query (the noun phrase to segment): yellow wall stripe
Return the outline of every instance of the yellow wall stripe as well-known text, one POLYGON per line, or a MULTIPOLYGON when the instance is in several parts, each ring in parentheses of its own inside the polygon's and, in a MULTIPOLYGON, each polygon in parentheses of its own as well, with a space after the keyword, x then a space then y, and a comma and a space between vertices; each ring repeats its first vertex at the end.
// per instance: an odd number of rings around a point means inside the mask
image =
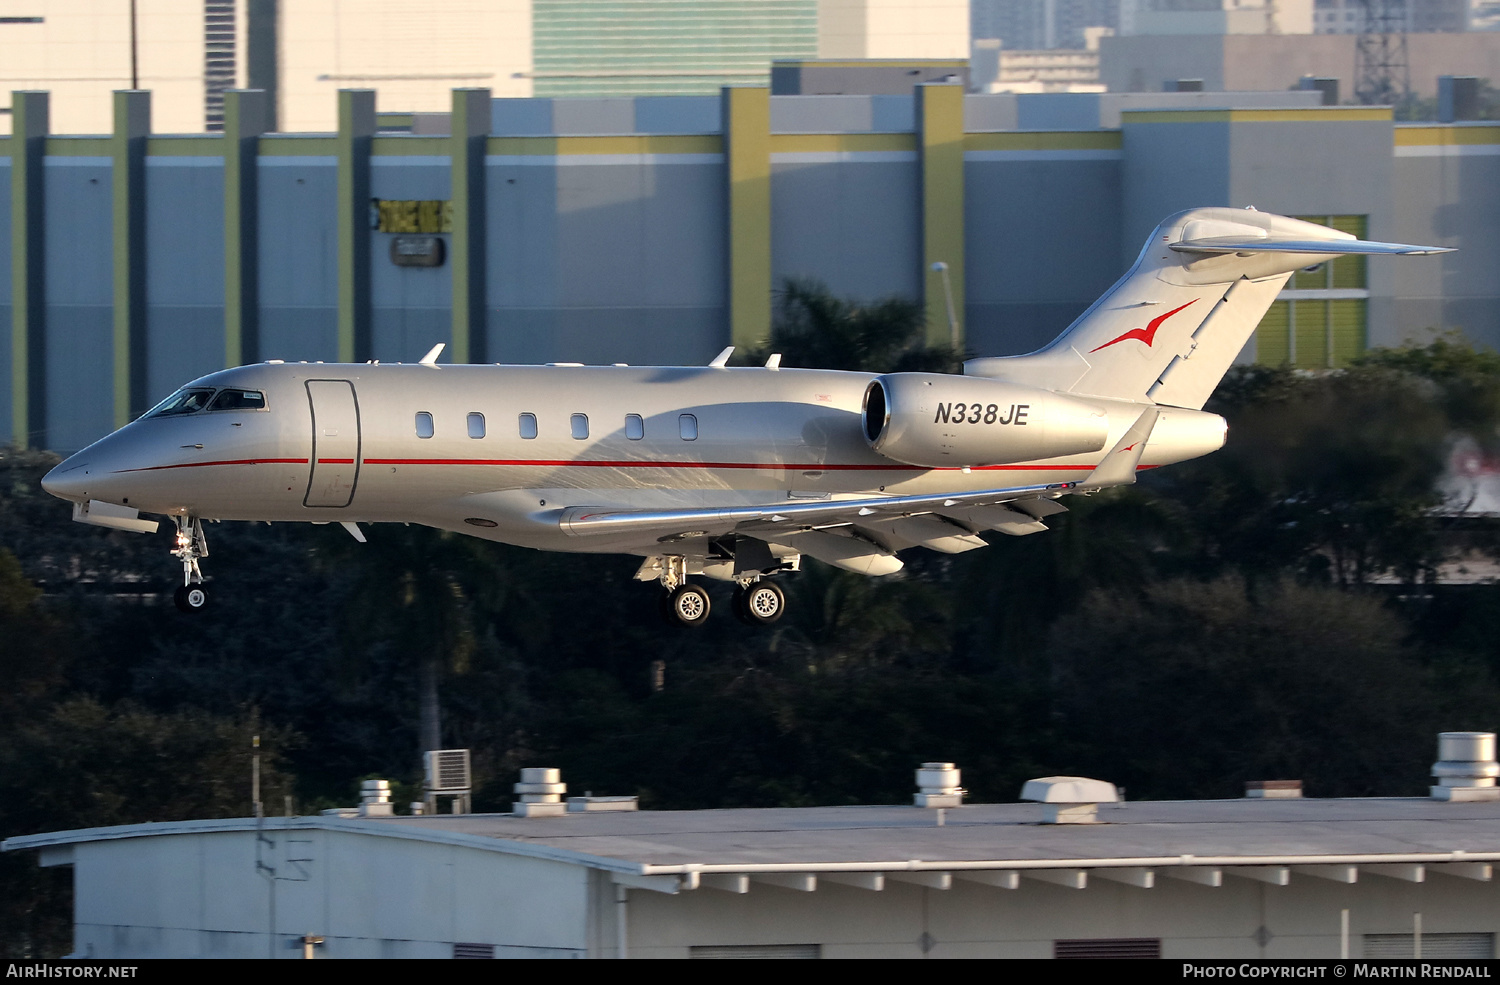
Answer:
POLYGON ((1068 132, 1050 131, 1020 131, 965 134, 964 147, 968 151, 1059 150, 1120 150, 1122 146, 1121 133, 1117 130, 1068 132))
POLYGON ((1395 128, 1395 146, 1483 145, 1500 144, 1500 125, 1478 127, 1470 126, 1399 126, 1395 128))
POLYGON ((917 119, 921 174, 924 296, 927 318, 928 344, 947 344, 951 336, 943 274, 932 269, 937 261, 946 264, 953 301, 958 347, 963 347, 962 327, 964 308, 964 154, 963 87, 950 84, 925 84, 917 86, 917 119))
POLYGON ((771 209, 770 162, 771 153, 769 88, 759 87, 727 87, 721 90, 725 136, 722 145, 725 153, 728 191, 728 296, 730 341, 741 348, 754 348, 769 338, 771 321, 771 209))
POLYGON ((1191 110, 1176 111, 1168 110, 1122 111, 1122 123, 1193 123, 1216 122, 1243 123, 1268 122, 1352 122, 1391 121, 1393 117, 1390 107, 1311 107, 1275 109, 1191 110))

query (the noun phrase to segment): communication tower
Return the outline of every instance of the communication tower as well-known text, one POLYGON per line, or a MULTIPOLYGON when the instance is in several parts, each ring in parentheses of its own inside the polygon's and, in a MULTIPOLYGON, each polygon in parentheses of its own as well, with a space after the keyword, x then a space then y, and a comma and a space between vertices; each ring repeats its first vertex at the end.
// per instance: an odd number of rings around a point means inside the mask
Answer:
POLYGON ((1359 0, 1363 14, 1360 33, 1357 38, 1355 94, 1358 101, 1366 105, 1397 105, 1411 92, 1406 38, 1409 21, 1408 0, 1359 0))

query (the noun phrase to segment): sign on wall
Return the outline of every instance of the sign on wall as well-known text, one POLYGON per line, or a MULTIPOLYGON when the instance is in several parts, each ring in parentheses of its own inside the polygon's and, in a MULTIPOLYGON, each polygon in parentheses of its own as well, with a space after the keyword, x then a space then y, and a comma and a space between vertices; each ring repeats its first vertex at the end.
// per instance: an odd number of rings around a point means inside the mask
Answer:
POLYGON ((452 202, 447 200, 393 200, 371 199, 372 228, 379 232, 405 234, 424 234, 447 233, 452 231, 452 202))

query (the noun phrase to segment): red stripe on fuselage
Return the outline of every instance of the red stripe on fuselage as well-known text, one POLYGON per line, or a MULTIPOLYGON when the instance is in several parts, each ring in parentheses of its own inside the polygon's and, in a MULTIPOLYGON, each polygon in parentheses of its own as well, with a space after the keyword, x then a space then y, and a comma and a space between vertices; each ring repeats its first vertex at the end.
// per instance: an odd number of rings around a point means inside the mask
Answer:
MULTIPOLYGON (((900 464, 791 464, 675 461, 659 462, 591 460, 415 459, 367 458, 362 461, 366 465, 410 465, 552 467, 726 469, 789 471, 913 471, 917 472, 962 471, 963 467, 924 467, 900 464)), ((173 464, 121 470, 117 472, 130 472, 207 467, 270 464, 309 464, 306 458, 229 460, 173 464)), ((1042 465, 1007 464, 969 467, 969 471, 1092 471, 1096 466, 1084 464, 1042 465)), ((354 459, 318 459, 318 464, 354 464, 354 459)), ((1140 464, 1139 471, 1159 467, 1151 464, 1140 464)))
POLYGON ((130 472, 218 466, 270 464, 308 464, 308 458, 269 458, 264 459, 226 460, 203 462, 185 463, 155 466, 132 469, 116 470, 120 472, 130 472))

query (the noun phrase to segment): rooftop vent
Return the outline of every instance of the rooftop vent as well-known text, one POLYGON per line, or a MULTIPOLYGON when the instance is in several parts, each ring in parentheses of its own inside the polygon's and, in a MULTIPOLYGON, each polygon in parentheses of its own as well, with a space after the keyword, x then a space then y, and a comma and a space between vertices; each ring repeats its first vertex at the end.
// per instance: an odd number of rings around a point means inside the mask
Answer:
POLYGON ((1252 799, 1300 799, 1303 795, 1301 780, 1265 780, 1261 781, 1247 781, 1245 785, 1245 797, 1252 799))
POLYGON ((1068 776, 1054 776, 1028 780, 1023 787, 1020 799, 1041 802, 1044 806, 1044 823, 1054 824, 1071 823, 1096 823, 1098 803, 1116 803, 1119 799, 1115 786, 1107 782, 1088 778, 1068 776))
POLYGON ((560 770, 555 768, 522 768, 521 781, 515 784, 513 789, 519 800, 513 803, 513 815, 520 817, 556 816, 566 813, 567 807, 561 799, 567 788, 560 780, 560 770))
POLYGON ((1500 800, 1500 787, 1496 787, 1496 777, 1500 775, 1500 763, 1496 762, 1496 735, 1490 732, 1439 732, 1438 756, 1439 761, 1432 766, 1432 775, 1438 782, 1430 788, 1431 798, 1448 801, 1487 801, 1500 800))
POLYGON ((361 782, 361 804, 359 808, 359 817, 390 816, 394 813, 390 798, 391 787, 390 781, 382 779, 370 779, 361 782))
POLYGON ((914 798, 915 806, 927 808, 955 808, 962 805, 962 798, 966 792, 960 786, 961 773, 952 762, 930 762, 922 764, 915 774, 919 791, 914 798))

